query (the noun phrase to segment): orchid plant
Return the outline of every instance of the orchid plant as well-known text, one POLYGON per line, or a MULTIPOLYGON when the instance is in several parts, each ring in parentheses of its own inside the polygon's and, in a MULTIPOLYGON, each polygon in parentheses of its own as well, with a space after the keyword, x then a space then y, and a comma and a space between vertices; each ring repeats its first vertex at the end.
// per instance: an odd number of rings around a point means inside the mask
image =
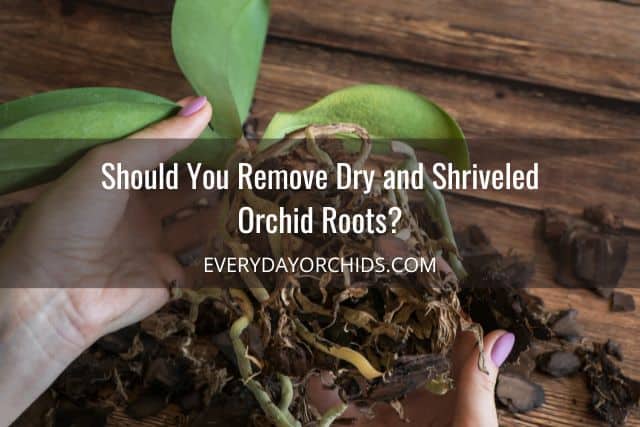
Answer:
MULTIPOLYGON (((243 125, 249 114, 255 89, 269 22, 269 0, 176 0, 172 19, 172 47, 179 66, 197 94, 207 96, 213 107, 213 117, 209 128, 188 148, 173 159, 178 162, 198 161, 212 168, 223 168, 236 148, 238 141, 244 140, 243 125)), ((123 138, 175 113, 179 107, 174 103, 158 95, 122 88, 90 87, 68 89, 39 94, 0 105, 0 194, 18 190, 53 179, 67 169, 80 157, 94 146, 123 138)), ((330 94, 312 105, 297 111, 276 113, 254 149, 259 153, 290 135, 313 126, 353 124, 365 129, 371 137, 373 153, 396 153, 405 157, 404 168, 417 168, 415 149, 426 150, 446 156, 458 169, 469 167, 468 149, 461 128, 443 109, 422 96, 400 88, 382 85, 367 84, 345 88, 330 94)), ((242 292, 235 292, 236 302, 245 309, 230 331, 240 373, 268 417, 278 426, 301 425, 288 410, 291 399, 291 379, 281 374, 281 401, 276 405, 253 375, 240 334, 253 319, 253 308, 242 292)), ((438 223, 444 236, 455 246, 454 239, 443 199, 425 174, 425 198, 429 213, 438 223)), ((376 371, 358 358, 359 354, 344 348, 331 351, 339 351, 365 374, 376 371)), ((318 419, 318 425, 328 425, 346 408, 343 404, 318 419)), ((452 255, 448 261, 460 280, 466 274, 457 256, 452 255)), ((346 147, 357 151, 358 141, 344 134, 346 147)), ((218 293, 212 290, 212 294, 198 297, 218 297, 218 293)), ((313 343, 314 338, 307 335, 307 341, 313 343)), ((305 337, 304 325, 299 333, 305 337)))

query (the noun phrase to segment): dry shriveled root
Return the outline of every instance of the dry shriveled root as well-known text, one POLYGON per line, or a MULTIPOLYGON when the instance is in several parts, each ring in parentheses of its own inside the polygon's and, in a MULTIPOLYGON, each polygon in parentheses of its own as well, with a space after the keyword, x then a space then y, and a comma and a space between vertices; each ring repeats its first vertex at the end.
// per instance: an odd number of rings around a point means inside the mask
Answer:
MULTIPOLYGON (((229 274, 202 282, 196 289, 174 289, 174 300, 157 313, 139 323, 105 336, 79 356, 25 414, 27 420, 47 420, 47 425, 69 425, 79 418, 95 426, 104 425, 112 409, 126 409, 127 416, 139 419, 156 414, 172 402, 183 409, 179 425, 205 426, 214 418, 219 423, 290 426, 304 425, 328 426, 345 412, 347 402, 357 402, 364 410, 378 402, 387 402, 402 415, 401 397, 422 386, 435 393, 446 393, 452 385, 447 354, 458 330, 473 330, 481 344, 482 329, 461 315, 461 307, 486 329, 506 328, 516 334, 516 345, 498 380, 498 400, 514 411, 527 411, 544 403, 544 390, 526 378, 536 363, 541 371, 557 377, 574 373, 578 363, 592 394, 592 410, 611 425, 621 425, 640 400, 640 383, 623 374, 612 358, 623 360, 617 343, 598 344, 585 340, 575 310, 547 313, 541 301, 524 290, 533 273, 533 264, 514 255, 501 256, 478 227, 471 227, 456 236, 470 276, 459 293, 458 280, 466 274, 461 265, 442 197, 426 180, 425 201, 415 204, 403 191, 382 191, 379 181, 370 196, 354 191, 247 192, 235 190, 223 194, 208 254, 217 255, 288 257, 292 256, 337 257, 380 256, 384 258, 414 256, 435 257, 439 271, 407 274, 343 272, 322 274, 293 272, 229 274), (281 205, 289 211, 298 206, 334 206, 340 213, 357 214, 368 208, 380 213, 396 205, 404 212, 396 235, 366 235, 351 233, 340 235, 241 235, 236 228, 237 211, 246 204, 261 212, 275 212, 281 205), (329 369, 344 402, 322 415, 306 399, 305 386, 310 374, 329 369), (540 341, 560 340, 563 349, 532 358, 540 341), (519 364, 509 366, 519 356, 519 364)), ((244 160, 261 169, 323 168, 332 173, 338 161, 379 171, 395 166, 412 170, 417 164, 412 148, 401 143, 391 142, 391 151, 403 158, 396 164, 369 156, 369 138, 364 128, 346 124, 306 128, 261 153, 251 153, 248 144, 239 147, 230 160, 230 168, 244 160), (354 155, 346 151, 333 135, 353 134, 362 141, 362 149, 354 155)), ((585 212, 584 218, 609 234, 620 227, 621 221, 601 206, 585 212)), ((0 210, 0 246, 20 215, 21 207, 0 210)), ((547 211, 545 236, 557 238, 566 231, 561 216, 547 211)), ((624 262, 609 265, 607 272, 617 277, 624 262)))
MULTIPOLYGON (((414 152, 404 144, 392 143, 392 150, 404 157, 397 165, 370 158, 371 142, 366 130, 350 123, 327 126, 311 126, 258 153, 250 153, 247 147, 240 148, 230 161, 229 170, 233 172, 238 161, 249 161, 255 169, 325 169, 330 177, 329 189, 287 192, 240 190, 235 186, 223 196, 219 214, 223 216, 213 235, 210 255, 219 256, 289 258, 299 257, 382 258, 386 267, 394 257, 437 259, 438 270, 400 273, 385 269, 375 272, 344 271, 333 273, 303 273, 298 270, 266 274, 246 272, 227 278, 230 283, 242 282, 241 289, 207 289, 199 292, 187 291, 182 296, 192 301, 191 320, 196 321, 200 304, 208 298, 224 301, 236 315, 229 332, 240 376, 270 421, 279 426, 294 426, 311 423, 322 426, 329 425, 345 411, 345 403, 319 417, 306 399, 304 388, 310 372, 325 370, 333 371, 343 402, 357 402, 362 406, 370 406, 378 402, 390 402, 401 413, 399 399, 412 390, 422 387, 443 394, 452 386, 449 370, 448 353, 459 329, 478 329, 463 318, 457 295, 459 278, 466 275, 459 259, 442 197, 427 180, 425 194, 427 215, 415 216, 407 193, 402 190, 382 190, 381 171, 393 167, 413 169, 417 164, 414 152), (238 231, 237 215, 242 206, 250 206, 256 213, 276 213, 281 206, 289 213, 296 207, 334 207, 338 214, 386 213, 391 206, 399 206, 403 213, 395 235, 346 234, 326 235, 315 231, 311 234, 264 234, 244 235, 238 231), (353 169, 373 168, 377 172, 373 193, 366 194, 358 190, 336 190, 336 162, 349 162, 353 169), (260 356, 243 334, 251 325, 260 331, 260 356), (358 153, 349 153, 338 138, 355 137, 362 142, 358 153), (279 386, 274 388, 272 378, 278 378, 279 386)), ((230 182, 238 183, 235 175, 230 182)))
POLYGON ((386 268, 394 257, 436 259, 437 270, 412 273, 381 270, 370 272, 351 270, 321 273, 300 271, 223 273, 211 278, 206 275, 194 289, 174 289, 173 302, 138 324, 106 336, 74 362, 55 383, 58 418, 81 408, 103 420, 105 408, 123 408, 130 417, 145 417, 159 412, 170 403, 180 405, 190 426, 207 425, 209 419, 264 426, 328 426, 341 416, 350 402, 367 412, 377 403, 388 403, 402 416, 401 398, 413 390, 424 387, 434 393, 446 393, 452 386, 448 354, 459 330, 473 330, 481 343, 481 329, 464 317, 458 297, 458 282, 464 275, 442 197, 426 178, 424 198, 411 199, 405 191, 385 191, 380 183, 383 169, 414 169, 417 163, 412 148, 397 142, 391 143, 392 156, 380 158, 371 155, 371 141, 365 129, 350 123, 303 128, 262 152, 252 152, 248 144, 240 144, 229 160, 228 170, 235 171, 239 162, 250 162, 255 170, 325 169, 331 179, 328 191, 238 191, 237 176, 230 176, 230 190, 222 194, 216 208, 217 227, 212 231, 207 256, 291 258, 301 257, 354 259, 363 257, 383 259, 386 268), (385 213, 393 206, 403 211, 395 234, 322 234, 315 224, 313 234, 241 234, 237 228, 238 210, 248 205, 261 214, 312 206, 316 212, 328 205, 351 217, 371 210, 374 214, 385 213), (330 371, 343 403, 321 415, 308 400, 306 388, 309 377, 322 371, 330 371), (359 190, 336 190, 336 163, 347 162, 354 167, 377 171, 373 191, 368 195, 359 190), (343 141, 350 148, 360 142, 357 153, 344 148, 343 141))

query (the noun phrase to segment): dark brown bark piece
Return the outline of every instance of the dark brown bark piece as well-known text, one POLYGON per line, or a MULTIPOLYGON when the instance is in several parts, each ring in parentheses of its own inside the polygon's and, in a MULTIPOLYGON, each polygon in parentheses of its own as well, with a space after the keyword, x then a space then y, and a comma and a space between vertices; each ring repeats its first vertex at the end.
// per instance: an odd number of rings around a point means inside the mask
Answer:
POLYGON ((622 275, 628 259, 629 244, 626 238, 616 233, 622 225, 622 219, 615 216, 605 205, 585 209, 583 218, 577 218, 554 209, 547 209, 544 213, 544 238, 550 245, 557 263, 555 280, 560 284, 567 287, 585 287, 598 290, 598 294, 606 294, 606 288, 616 287, 622 275))
POLYGON ((55 399, 51 391, 47 390, 34 402, 31 405, 26 411, 21 414, 19 418, 12 423, 10 427, 23 427, 46 426, 46 421, 48 413, 51 409, 55 407, 55 399))
POLYGON ((199 414, 193 418, 189 426, 194 427, 229 426, 245 426, 250 425, 250 418, 258 406, 251 392, 245 389, 243 384, 239 383, 234 384, 228 395, 223 393, 214 395, 210 405, 199 414))
POLYGON ((555 209, 546 209, 543 214, 543 234, 544 240, 553 243, 558 242, 565 234, 573 224, 572 218, 568 215, 561 212, 555 209))
POLYGON ((127 415, 137 420, 140 420, 157 414, 165 408, 168 404, 167 397, 161 394, 154 393, 150 392, 142 395, 129 404, 126 410, 127 415))
POLYGON ((178 400, 178 404, 185 413, 189 413, 193 411, 201 408, 203 404, 201 393, 197 391, 192 392, 184 395, 178 400))
POLYGON ((586 207, 583 212, 583 218, 595 224, 597 224, 610 229, 619 229, 623 227, 624 223, 622 218, 614 214, 609 207, 603 204, 586 207))
MULTIPOLYGON (((243 341, 249 348, 252 354, 260 358, 264 358, 264 349, 261 338, 261 330, 251 323, 241 335, 243 341)), ((227 331, 216 334, 212 337, 212 341, 229 361, 235 365, 237 362, 231 341, 228 331, 227 331)))
POLYGON ((562 310, 552 317, 549 322, 551 329, 556 336, 571 341, 575 341, 583 335, 583 328, 577 321, 578 310, 573 309, 569 309, 567 310, 562 310))
POLYGON ((144 380, 145 385, 154 386, 167 391, 176 391, 176 389, 188 382, 188 365, 185 359, 180 359, 158 358, 151 361, 148 366, 145 373, 144 380))
POLYGON ((539 407, 545 402, 545 396, 543 388, 539 385, 532 382, 525 377, 515 373, 505 373, 499 374, 496 389, 496 394, 498 401, 506 407, 510 411, 514 413, 521 413, 530 411, 539 407))
POLYGON ((408 393, 419 388, 424 387, 427 383, 448 373, 450 369, 450 365, 449 361, 445 356, 438 354, 427 354, 415 356, 405 356, 400 358, 395 364, 391 375, 383 380, 376 381, 368 390, 365 396, 367 400, 376 401, 384 401, 388 402, 402 398, 408 393))
POLYGON ((619 426, 623 425, 628 415, 632 409, 636 408, 640 399, 640 382, 625 376, 608 355, 605 345, 595 343, 591 349, 585 348, 577 350, 577 354, 583 359, 584 369, 586 376, 587 386, 592 395, 591 408, 594 413, 611 426, 619 426))
POLYGON ((492 245, 490 240, 484 231, 478 225, 470 225, 463 230, 455 233, 456 242, 457 242, 460 254, 464 262, 466 268, 472 271, 479 271, 483 269, 488 265, 500 259, 502 255, 492 245))
POLYGON ((616 291, 612 293, 611 302, 611 311, 618 312, 630 312, 635 311, 635 301, 632 295, 622 292, 616 291))
POLYGON ((115 363, 114 358, 98 357, 95 353, 85 352, 72 362, 58 378, 53 386, 56 391, 74 401, 79 401, 95 397, 105 384, 111 384, 111 377, 115 363))
POLYGON ((536 363, 538 370, 554 377, 564 377, 572 375, 579 371, 582 364, 581 360, 574 352, 564 351, 550 351, 537 356, 536 363))
POLYGON ((299 345, 288 347, 282 344, 280 345, 274 345, 269 347, 267 351, 266 357, 270 362, 275 370, 286 375, 297 377, 302 377, 313 368, 313 358, 305 348, 299 345))
POLYGON ((573 234, 569 231, 562 236, 557 243, 553 244, 556 264, 556 270, 554 280, 559 284, 567 288, 580 288, 584 287, 584 283, 577 278, 575 274, 574 263, 574 257, 575 253, 573 244, 573 234))
POLYGON ((614 290, 613 288, 603 287, 593 287, 595 288, 591 288, 591 289, 594 293, 602 298, 606 299, 610 299, 611 295, 613 294, 614 290))
POLYGON ((93 407, 79 407, 69 401, 63 400, 55 410, 53 417, 53 427, 67 427, 71 426, 78 427, 102 427, 107 425, 107 419, 111 411, 109 409, 93 407))
POLYGON ((586 282, 587 284, 606 287, 614 287, 619 281, 622 276, 627 262, 628 254, 628 241, 624 238, 620 236, 591 232, 585 232, 577 235, 573 244, 574 248, 574 266, 576 277, 586 282))
POLYGON ((495 274, 501 277, 494 278, 501 282, 505 285, 512 288, 525 288, 535 273, 535 269, 532 262, 524 260, 517 256, 506 256, 499 261, 499 265, 496 269, 495 274))
POLYGON ((133 341, 140 329, 140 323, 135 324, 104 336, 96 342, 96 345, 103 350, 107 351, 114 354, 126 353, 130 348, 133 341))
POLYGON ((468 314, 487 331, 498 329, 507 329, 516 335, 515 347, 509 355, 508 362, 516 361, 521 353, 529 348, 533 338, 548 340, 553 334, 543 320, 543 302, 530 294, 524 289, 534 273, 533 264, 516 256, 502 256, 491 244, 483 230, 477 226, 470 226, 456 234, 461 254, 466 254, 462 260, 469 273, 469 277, 462 285, 462 289, 459 295, 463 309, 468 314))

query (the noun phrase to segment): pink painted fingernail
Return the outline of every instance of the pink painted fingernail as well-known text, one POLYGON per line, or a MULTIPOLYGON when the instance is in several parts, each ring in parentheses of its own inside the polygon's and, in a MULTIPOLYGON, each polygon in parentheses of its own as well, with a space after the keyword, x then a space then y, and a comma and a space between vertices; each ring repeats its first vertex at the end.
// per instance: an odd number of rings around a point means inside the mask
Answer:
POLYGON ((491 357, 494 364, 498 367, 502 365, 509 355, 513 348, 515 343, 515 336, 513 333, 507 332, 500 337, 495 343, 492 349, 491 353, 491 357))
POLYGON ((187 104, 179 111, 178 115, 183 117, 187 117, 193 115, 204 107, 207 102, 207 96, 199 96, 191 101, 187 104))

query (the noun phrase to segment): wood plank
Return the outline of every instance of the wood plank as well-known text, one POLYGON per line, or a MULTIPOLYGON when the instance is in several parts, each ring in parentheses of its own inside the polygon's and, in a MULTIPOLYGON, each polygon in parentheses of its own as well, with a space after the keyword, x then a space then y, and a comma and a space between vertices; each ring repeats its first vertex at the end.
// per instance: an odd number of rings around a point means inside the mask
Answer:
MULTIPOLYGON (((640 11, 631 4, 598 0, 575 2, 570 0, 537 2, 535 6, 515 0, 485 0, 459 3, 442 0, 405 0, 400 4, 370 0, 322 1, 289 0, 272 2, 272 19, 270 34, 292 40, 307 42, 393 58, 552 86, 575 91, 628 100, 640 101, 640 11)), ((97 0, 102 4, 159 14, 171 14, 172 0, 151 3, 147 0, 97 0)))
MULTIPOLYGON (((586 338, 591 341, 602 342, 609 338, 619 341, 623 349, 625 360, 621 365, 624 373, 634 378, 640 378, 640 343, 635 339, 640 323, 640 316, 637 312, 629 313, 609 313, 608 302, 597 297, 589 291, 581 289, 568 289, 556 286, 552 279, 555 266, 549 252, 539 237, 538 214, 527 210, 478 204, 463 197, 451 195, 446 197, 450 215, 455 226, 460 227, 471 224, 478 224, 486 231, 496 247, 502 252, 512 249, 527 258, 534 260, 536 271, 530 287, 532 293, 542 297, 548 310, 575 308, 579 311, 578 319, 584 327, 586 338)), ((539 409, 526 414, 511 414, 500 410, 501 426, 591 426, 602 425, 588 411, 589 397, 583 379, 579 377, 556 379, 535 373, 533 379, 545 388, 546 403, 539 409)), ((636 278, 640 273, 631 261, 625 272, 625 284, 632 287, 623 290, 634 295, 637 301, 640 296, 636 278)), ((634 233, 630 237, 633 253, 629 260, 638 260, 640 255, 640 235, 634 233)), ((635 414, 628 419, 627 426, 640 426, 640 418, 635 414)))
POLYGON ((593 138, 640 138, 640 126, 637 121, 640 116, 640 109, 616 102, 604 106, 594 104, 591 100, 567 95, 557 91, 526 88, 488 79, 476 78, 453 72, 443 72, 427 67, 394 62, 370 57, 274 40, 267 45, 256 100, 268 103, 267 107, 290 110, 303 107, 322 96, 346 86, 365 82, 396 85, 423 94, 442 106, 459 122, 468 138, 565 138, 570 139, 593 138))
MULTIPOLYGON (((632 374, 640 378, 640 344, 635 340, 633 331, 640 327, 640 315, 636 313, 608 313, 608 302, 583 289, 569 289, 556 285, 553 280, 556 269, 556 265, 547 247, 540 237, 540 214, 529 210, 476 202, 456 195, 446 195, 446 202, 454 228, 459 228, 472 224, 480 225, 487 233, 495 246, 504 254, 511 250, 534 262, 536 272, 529 286, 533 293, 542 297, 550 311, 572 307, 578 309, 580 313, 579 317, 591 339, 602 341, 610 338, 618 340, 630 351, 626 366, 632 374)), ((640 234, 633 232, 625 234, 630 244, 629 260, 619 286, 640 299, 640 289, 638 285, 640 277, 637 261, 640 257, 640 234)))
POLYGON ((272 2, 273 15, 271 33, 282 37, 422 63, 557 87, 575 91, 628 100, 640 101, 640 9, 623 4, 593 0, 542 0, 533 4, 516 0, 480 0, 457 2, 442 0, 406 0, 401 3, 370 0, 345 0, 338 3, 328 0, 312 1, 290 0, 272 2))
MULTIPOLYGON (((401 85, 428 95, 454 114, 470 137, 487 138, 475 156, 490 161, 490 153, 508 152, 510 156, 524 156, 533 146, 530 142, 521 147, 504 139, 544 138, 626 138, 638 135, 638 113, 622 104, 606 102, 595 104, 561 92, 534 89, 405 63, 399 64, 365 55, 350 54, 272 40, 268 45, 258 89, 256 108, 263 125, 275 110, 298 108, 331 91, 355 82, 368 81, 401 85)), ((168 20, 164 17, 125 13, 80 3, 72 16, 61 16, 58 2, 11 1, 0 21, 0 42, 5 47, 0 52, 0 71, 3 76, 0 91, 2 101, 44 90, 78 85, 118 85, 152 91, 176 99, 190 92, 189 87, 178 71, 170 52, 168 20)), ((640 324, 637 313, 607 315, 606 303, 586 291, 555 288, 549 282, 553 264, 547 252, 533 236, 537 214, 529 210, 491 204, 458 196, 448 196, 448 204, 455 224, 473 222, 492 227, 491 236, 501 250, 513 247, 524 254, 535 257, 538 270, 534 279, 535 293, 543 296, 549 308, 577 307, 591 339, 601 340, 610 336, 622 342, 627 359, 623 365, 625 372, 640 378, 640 344, 632 339, 640 324)), ((622 141, 611 158, 608 150, 589 157, 587 161, 552 164, 552 170, 564 178, 562 169, 577 169, 572 179, 580 179, 580 168, 595 167, 594 177, 610 173, 608 182, 598 181, 590 191, 633 217, 633 207, 615 187, 622 181, 625 193, 634 188, 638 181, 624 181, 624 174, 633 175, 634 158, 623 153, 635 153, 634 147, 622 141)), ((577 379, 559 387, 557 381, 544 379, 543 384, 551 399, 549 404, 538 411, 520 416, 505 415, 501 421, 506 425, 546 425, 563 419, 567 425, 598 425, 585 410, 586 395, 581 394, 577 379), (576 392, 577 404, 570 403, 576 392)), ((579 145, 559 145, 549 142, 536 151, 556 158, 574 154, 579 145)), ((623 280, 631 287, 637 283, 638 244, 632 243, 631 261, 623 280)), ((524 198, 506 201, 520 206, 540 208, 546 203, 529 194, 524 198)), ((559 190, 575 210, 583 205, 584 198, 572 199, 568 192, 576 189, 567 184, 559 190)), ((628 290, 639 298, 636 288, 628 290)), ((635 417, 629 425, 639 425, 635 417)), ((638 235, 631 233, 634 243, 638 235)))
MULTIPOLYGON (((482 167, 495 166, 507 160, 527 164, 535 159, 540 162, 542 189, 535 192, 493 192, 467 193, 478 197, 536 209, 550 205, 575 212, 592 203, 607 203, 635 229, 640 229, 639 193, 640 177, 636 170, 640 155, 640 109, 614 102, 596 105, 590 100, 551 90, 543 91, 455 73, 438 71, 425 66, 397 63, 366 56, 337 52, 316 47, 271 40, 267 46, 257 90, 255 110, 263 128, 274 111, 300 108, 333 91, 349 85, 364 82, 395 84, 425 94, 448 110, 460 123, 469 138, 473 159, 482 167), (601 141, 581 141, 587 138, 595 138, 601 141)), ((4 101, 36 92, 64 87, 101 85, 129 87, 153 92, 176 99, 190 93, 189 85, 181 75, 171 54, 168 17, 128 13, 81 3, 72 16, 62 16, 55 1, 43 10, 39 3, 30 1, 14 5, 0 20, 0 42, 6 47, 0 53, 3 81, 0 87, 0 100, 4 101)))
POLYGON ((171 14, 174 4, 174 0, 92 0, 71 0, 66 2, 68 3, 67 10, 72 13, 76 7, 76 4, 83 1, 89 1, 97 4, 101 4, 106 6, 111 7, 124 11, 133 11, 142 12, 147 14, 166 15, 171 14))

